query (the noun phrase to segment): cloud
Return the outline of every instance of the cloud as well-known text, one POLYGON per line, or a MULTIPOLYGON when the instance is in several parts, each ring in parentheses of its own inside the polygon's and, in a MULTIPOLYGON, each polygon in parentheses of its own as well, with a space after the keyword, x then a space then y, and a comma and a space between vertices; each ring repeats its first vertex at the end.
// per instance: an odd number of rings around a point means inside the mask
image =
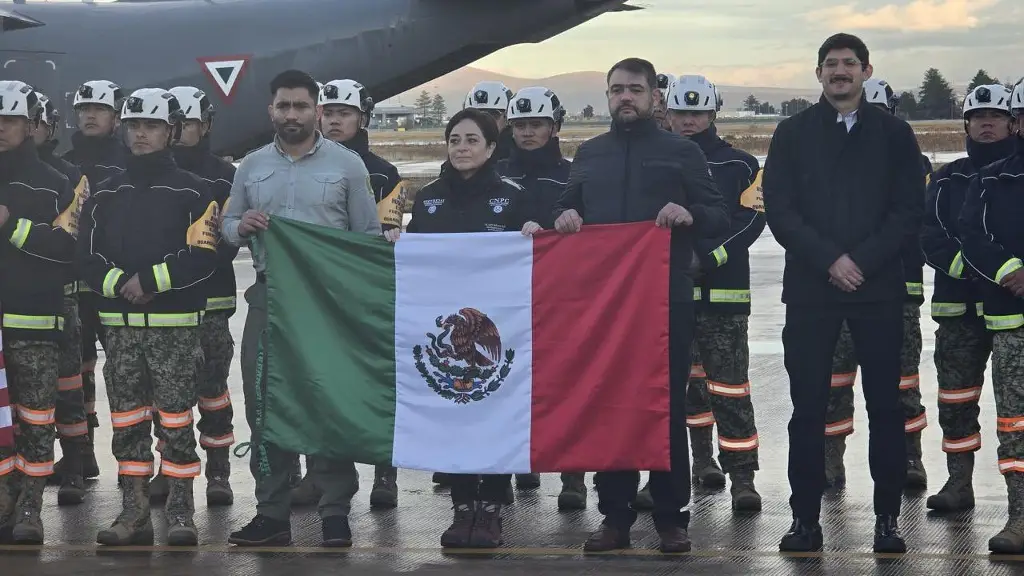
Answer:
POLYGON ((819 23, 825 21, 833 27, 869 30, 893 30, 919 32, 929 32, 954 29, 975 28, 981 23, 981 19, 976 15, 978 11, 995 5, 1001 0, 914 0, 906 5, 889 4, 873 10, 862 10, 855 4, 847 4, 813 11, 805 15, 807 20, 819 23))
POLYGON ((716 84, 724 85, 769 87, 778 86, 796 86, 813 85, 816 81, 813 64, 804 59, 789 61, 777 62, 754 66, 696 66, 681 70, 678 73, 703 75, 716 84))

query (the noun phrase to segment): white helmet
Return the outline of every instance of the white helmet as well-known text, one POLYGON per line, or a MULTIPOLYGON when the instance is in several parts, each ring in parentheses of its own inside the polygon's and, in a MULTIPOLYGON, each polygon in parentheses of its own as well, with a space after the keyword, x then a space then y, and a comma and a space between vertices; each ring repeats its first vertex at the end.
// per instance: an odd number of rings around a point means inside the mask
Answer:
POLYGON ((320 90, 322 91, 324 84, 318 81, 316 81, 317 87, 318 85, 318 90, 320 90))
POLYGON ((367 114, 371 113, 374 107, 374 101, 364 86, 355 80, 347 79, 329 81, 322 86, 319 96, 319 104, 323 106, 330 105, 344 105, 354 107, 367 114))
POLYGON ((980 85, 974 88, 965 98, 963 108, 963 118, 966 120, 969 113, 976 110, 985 109, 991 109, 1010 113, 1011 109, 1010 103, 1011 97, 1011 91, 1001 84, 992 84, 990 85, 980 85))
POLYGON ((509 105, 507 112, 507 117, 510 122, 517 119, 540 118, 546 118, 551 120, 556 124, 561 123, 567 113, 555 93, 546 87, 526 87, 516 93, 509 105))
POLYGON ((121 114, 122 120, 137 119, 149 119, 163 121, 173 126, 180 123, 185 119, 185 115, 176 97, 169 91, 159 88, 142 88, 132 93, 130 97, 126 99, 121 114))
POLYGON ((39 101, 32 87, 22 81, 0 81, 0 116, 12 116, 23 117, 34 122, 40 118, 41 108, 39 101))
POLYGON ((719 103, 720 97, 715 86, 702 75, 683 75, 671 85, 666 101, 668 110, 687 111, 718 111, 720 107, 719 103))
POLYGON ((880 79, 870 78, 863 83, 863 87, 868 104, 878 104, 883 106, 891 111, 894 111, 896 96, 894 91, 890 85, 885 81, 880 79))
POLYGON ((1016 117, 1020 115, 1024 109, 1024 77, 1014 85, 1014 87, 1012 91, 1010 109, 1011 107, 1011 113, 1016 117))
POLYGON ((501 82, 493 81, 483 81, 476 84, 466 97, 463 108, 474 108, 488 110, 506 111, 513 96, 512 91, 501 82))
POLYGON ((49 127, 55 128, 60 117, 59 111, 55 107, 49 97, 39 92, 35 92, 35 94, 40 106, 40 120, 49 127))
POLYGON ((661 90, 664 97, 667 99, 667 95, 672 85, 676 82, 676 78, 673 74, 667 73, 660 73, 656 75, 657 83, 657 88, 661 90))
POLYGON ((212 121, 214 111, 213 106, 208 97, 203 91, 191 86, 177 86, 168 91, 175 97, 182 112, 184 120, 197 120, 203 122, 208 122, 212 121))
POLYGON ((121 88, 117 85, 107 80, 94 80, 86 82, 80 86, 75 95, 73 102, 73 106, 76 110, 78 106, 85 104, 97 104, 107 106, 117 111, 122 107, 123 95, 121 88))

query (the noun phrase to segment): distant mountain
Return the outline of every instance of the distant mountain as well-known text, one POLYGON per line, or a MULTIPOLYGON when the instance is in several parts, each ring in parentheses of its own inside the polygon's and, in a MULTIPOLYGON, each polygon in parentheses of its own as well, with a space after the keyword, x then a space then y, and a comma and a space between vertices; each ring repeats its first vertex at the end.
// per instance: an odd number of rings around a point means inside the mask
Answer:
MULTIPOLYGON (((499 80, 514 91, 527 86, 545 86, 555 91, 570 113, 578 113, 588 104, 593 106, 598 114, 606 112, 606 86, 605 73, 594 71, 573 72, 540 79, 521 78, 503 75, 467 66, 403 93, 382 103, 386 105, 400 104, 411 106, 423 89, 432 94, 440 93, 446 102, 450 114, 461 109, 464 99, 474 84, 483 80, 499 80)), ((812 89, 765 87, 751 87, 723 85, 718 87, 723 96, 725 110, 741 110, 744 101, 751 93, 762 102, 766 101, 778 106, 780 102, 796 98, 805 98, 815 103, 821 91, 812 89)))

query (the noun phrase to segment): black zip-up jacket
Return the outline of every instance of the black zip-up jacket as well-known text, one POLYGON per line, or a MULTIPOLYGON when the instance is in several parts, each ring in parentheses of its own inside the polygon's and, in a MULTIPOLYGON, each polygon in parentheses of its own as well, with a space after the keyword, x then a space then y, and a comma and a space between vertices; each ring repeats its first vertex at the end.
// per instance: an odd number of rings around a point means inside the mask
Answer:
POLYGON ((453 233, 519 231, 528 220, 523 211, 523 188, 510 180, 501 178, 495 170, 494 161, 490 160, 475 174, 467 180, 449 165, 442 172, 439 178, 427 184, 417 194, 410 221, 405 231, 411 233, 453 233))
MULTIPOLYGON (((225 211, 236 169, 233 165, 210 152, 209 137, 202 139, 196 146, 190 147, 177 146, 173 150, 175 163, 181 168, 203 179, 218 205, 221 213, 225 211)), ((238 255, 239 248, 221 238, 217 245, 217 267, 215 273, 204 284, 207 289, 206 313, 225 314, 230 317, 236 311, 236 279, 233 264, 234 258, 238 255)))
POLYGON ((89 137, 79 132, 75 132, 72 136, 72 149, 63 154, 62 159, 78 167, 86 177, 91 187, 95 189, 99 188, 103 180, 124 172, 126 168, 126 160, 130 153, 121 140, 113 135, 102 137, 89 137))
POLYGON ((357 153, 363 161, 370 178, 370 187, 374 194, 377 207, 378 217, 384 230, 401 227, 404 214, 404 208, 407 201, 407 191, 396 167, 392 164, 370 151, 368 133, 365 129, 362 129, 351 139, 340 144, 357 153))
POLYGON ((715 125, 689 138, 700 146, 707 159, 717 186, 730 212, 730 226, 725 233, 712 237, 700 238, 695 244, 695 251, 700 260, 701 275, 695 283, 694 300, 700 300, 702 308, 721 314, 734 315, 749 315, 751 306, 749 248, 765 229, 765 218, 760 212, 740 205, 740 197, 750 186, 755 186, 760 168, 756 157, 735 148, 717 136, 715 125))
POLYGON ((216 270, 219 221, 218 204, 201 178, 176 166, 170 149, 128 158, 126 172, 105 181, 86 203, 81 219, 81 235, 76 260, 83 278, 101 296, 95 303, 100 314, 147 314, 147 325, 157 325, 148 314, 190 314, 202 312, 206 309, 208 287, 202 284, 216 270), (132 304, 120 295, 121 288, 137 273, 144 294, 155 296, 147 304, 132 304))
POLYGON ((985 324, 990 331, 1011 330, 1024 326, 1024 298, 1017 297, 1009 290, 998 284, 1005 276, 1024 267, 1024 224, 1024 137, 1011 138, 1017 150, 1008 157, 980 168, 976 177, 971 180, 958 221, 964 259, 981 277, 985 324))
POLYGON ((0 228, 0 302, 3 306, 3 333, 12 340, 55 340, 61 337, 60 324, 63 313, 64 286, 69 276, 68 269, 72 267, 78 223, 71 184, 63 174, 40 160, 34 142, 26 140, 20 147, 0 153, 0 204, 7 207, 10 215, 0 228))
POLYGON ((515 144, 511 126, 507 125, 504 127, 500 127, 499 135, 494 153, 492 155, 493 161, 498 161, 507 159, 515 148, 515 144))
MULTIPOLYGON (((73 221, 75 228, 74 233, 77 238, 77 226, 81 210, 90 194, 90 189, 88 180, 76 166, 54 154, 55 147, 60 143, 56 140, 50 140, 36 148, 40 159, 63 174, 71 184, 74 196, 74 203, 69 214, 74 213, 73 221)), ((77 276, 73 266, 68 266, 65 289, 65 295, 76 295, 78 291, 77 276)))
MULTIPOLYGON (((915 304, 919 307, 925 302, 924 294, 923 275, 925 263, 925 258, 921 247, 920 238, 921 228, 912 230, 906 241, 902 254, 904 269, 904 276, 906 287, 905 303, 910 304, 915 304)), ((926 188, 930 183, 931 175, 933 170, 931 164, 926 155, 922 154, 920 163, 922 167, 926 188)))
POLYGON ((672 229, 671 251, 670 300, 680 302, 692 302, 693 282, 689 269, 693 255, 694 242, 699 239, 719 237, 729 230, 729 210, 716 185, 705 157, 696 143, 658 127, 653 119, 641 119, 622 125, 614 122, 610 131, 584 142, 573 159, 569 183, 554 210, 555 220, 564 210, 575 209, 586 225, 653 221, 667 204, 674 203, 687 209, 693 215, 693 225, 689 227, 679 226, 672 229))
POLYGON ((779 123, 773 136, 765 166, 762 184, 767 222, 777 242, 786 250, 782 299, 783 303, 818 304, 905 300, 906 294, 902 254, 912 230, 920 229, 925 189, 918 144, 909 124, 862 100, 857 110, 857 121, 849 132, 838 111, 822 96, 817 104, 779 123), (847 293, 830 284, 828 269, 844 254, 849 255, 866 279, 853 293, 847 293))
POLYGON ((540 149, 529 151, 514 146, 509 158, 497 162, 497 170, 500 175, 519 184, 524 188, 523 195, 524 212, 527 220, 536 222, 547 231, 554 228, 553 208, 564 191, 567 184, 572 163, 562 156, 557 137, 553 137, 540 149))
POLYGON ((983 310, 979 279, 964 262, 958 220, 971 180, 975 178, 979 168, 1013 154, 1015 141, 1011 137, 995 143, 978 143, 967 137, 967 157, 957 159, 943 166, 931 176, 927 193, 925 215, 920 237, 920 244, 927 264, 934 269, 934 290, 931 303, 931 314, 933 318, 962 316, 966 313, 982 315, 983 310))

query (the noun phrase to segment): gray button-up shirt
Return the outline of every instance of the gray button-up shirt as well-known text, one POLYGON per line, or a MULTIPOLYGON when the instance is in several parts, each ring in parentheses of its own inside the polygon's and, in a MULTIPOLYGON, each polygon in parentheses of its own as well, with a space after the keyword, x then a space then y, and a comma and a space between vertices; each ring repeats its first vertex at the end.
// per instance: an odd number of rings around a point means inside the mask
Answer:
MULTIPOLYGON (((251 209, 256 209, 270 216, 271 224, 275 215, 286 217, 294 220, 375 235, 381 235, 381 227, 367 169, 358 154, 325 138, 317 131, 315 146, 301 158, 293 159, 279 148, 277 140, 245 156, 237 168, 222 225, 222 236, 234 245, 244 246, 249 244, 249 239, 240 236, 238 230, 242 214, 251 209)), ((266 269, 265 254, 252 249, 253 265, 258 272, 266 269)))

